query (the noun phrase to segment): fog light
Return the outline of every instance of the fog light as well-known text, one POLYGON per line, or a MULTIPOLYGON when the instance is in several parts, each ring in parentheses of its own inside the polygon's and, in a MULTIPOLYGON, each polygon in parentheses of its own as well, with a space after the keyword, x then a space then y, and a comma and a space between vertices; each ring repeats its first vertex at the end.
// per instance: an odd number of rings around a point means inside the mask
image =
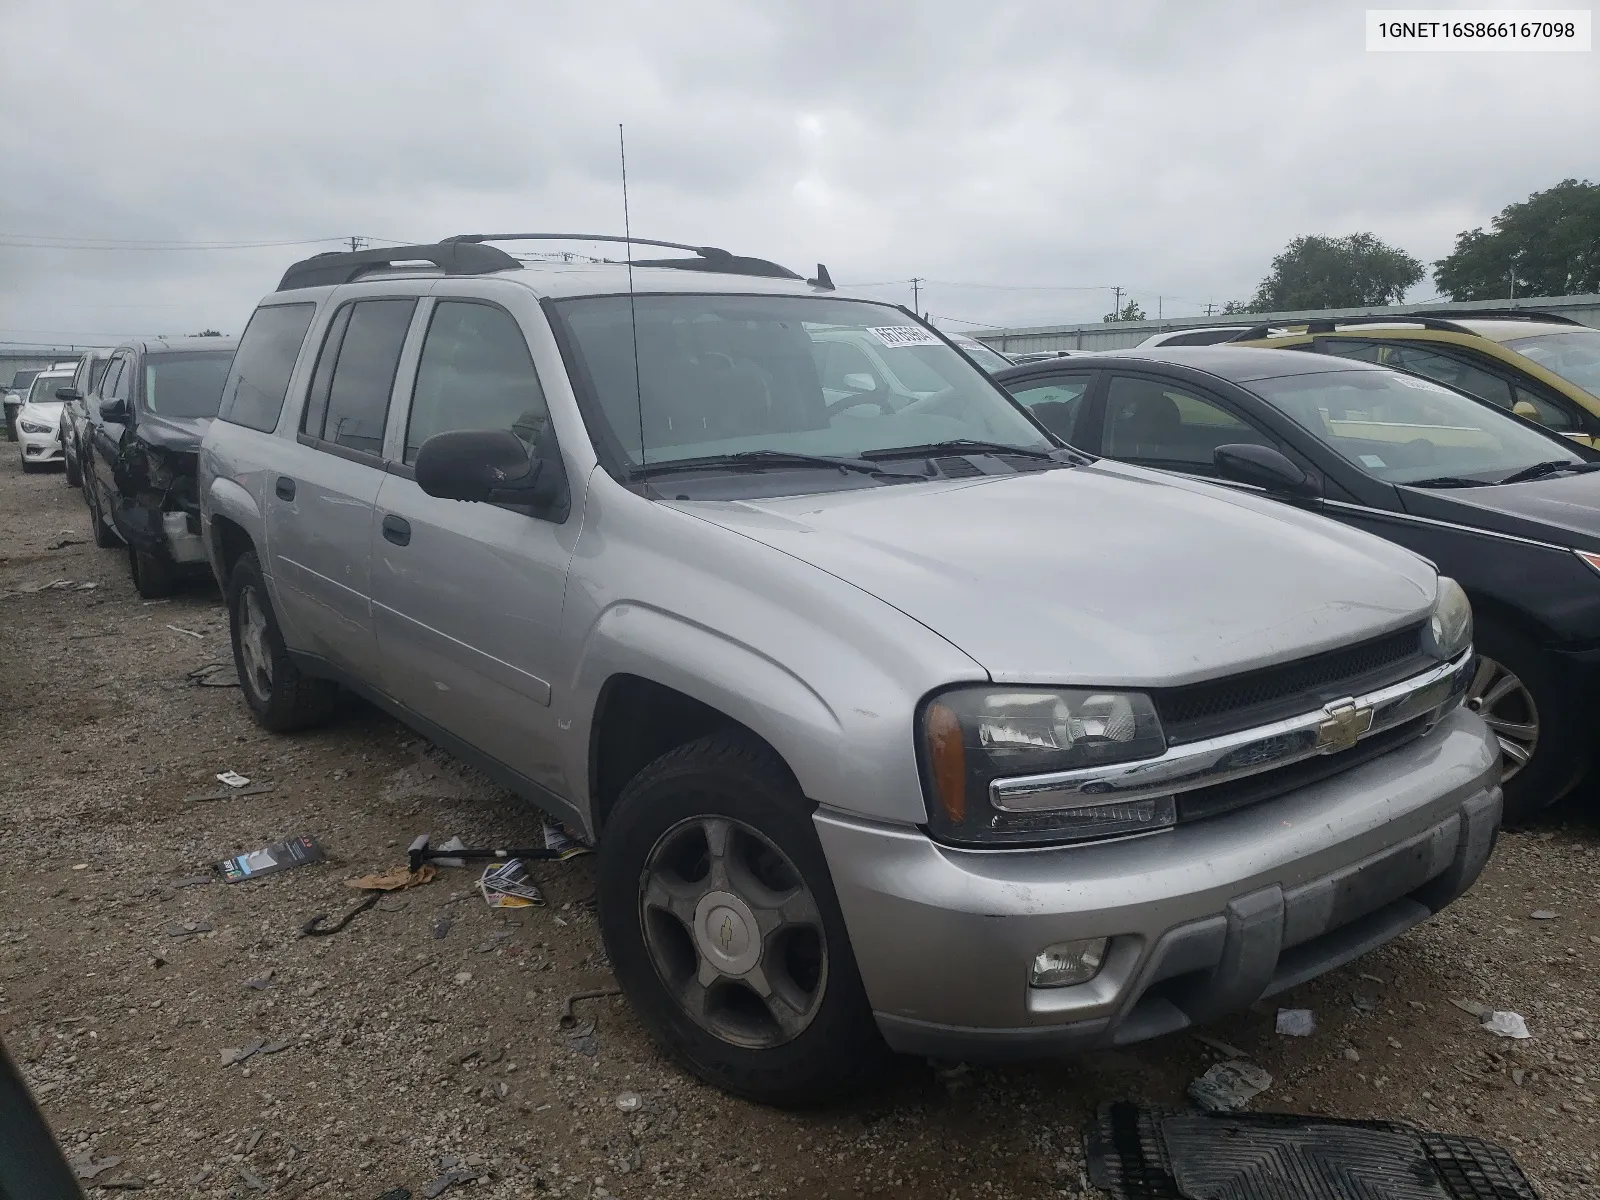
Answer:
POLYGON ((1094 978, 1102 967, 1108 938, 1097 938, 1052 944, 1040 952, 1033 961, 1030 973, 1030 985, 1038 987, 1059 987, 1084 983, 1094 978))

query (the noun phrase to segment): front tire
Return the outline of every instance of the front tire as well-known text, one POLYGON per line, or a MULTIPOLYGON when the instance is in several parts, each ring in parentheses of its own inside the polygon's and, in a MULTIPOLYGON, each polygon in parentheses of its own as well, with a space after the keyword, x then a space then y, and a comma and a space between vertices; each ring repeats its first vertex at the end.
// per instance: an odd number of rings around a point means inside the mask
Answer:
POLYGON ((230 632, 234 659, 244 698, 258 724, 272 732, 288 732, 323 724, 333 712, 338 687, 330 681, 304 675, 289 656, 270 601, 256 554, 248 551, 239 557, 230 575, 226 595, 230 616, 230 632))
POLYGON ((886 1055, 852 954, 848 934, 806 800, 788 770, 770 749, 749 735, 727 730, 676 748, 649 764, 624 787, 601 838, 597 882, 601 928, 617 979, 656 1043, 706 1082, 751 1100, 784 1106, 818 1103, 859 1085, 886 1055))
POLYGON ((1509 825, 1525 821, 1563 796, 1581 779, 1588 765, 1584 732, 1585 710, 1580 694, 1547 651, 1521 631, 1494 620, 1479 618, 1475 623, 1474 644, 1478 657, 1467 691, 1466 707, 1482 716, 1500 743, 1503 759, 1504 822, 1509 825))
POLYGON ((91 523, 91 529, 94 545, 99 548, 115 548, 119 543, 119 539, 106 523, 92 482, 86 482, 84 493, 91 523))
MULTIPOLYGON (((66 484, 70 487, 78 487, 83 483, 76 455, 64 451, 64 476, 66 484)), ((63 441, 64 448, 67 443, 63 441)))
POLYGON ((139 597, 146 599, 159 599, 170 595, 174 589, 174 573, 171 565, 146 550, 141 549, 130 543, 128 550, 131 577, 139 597))

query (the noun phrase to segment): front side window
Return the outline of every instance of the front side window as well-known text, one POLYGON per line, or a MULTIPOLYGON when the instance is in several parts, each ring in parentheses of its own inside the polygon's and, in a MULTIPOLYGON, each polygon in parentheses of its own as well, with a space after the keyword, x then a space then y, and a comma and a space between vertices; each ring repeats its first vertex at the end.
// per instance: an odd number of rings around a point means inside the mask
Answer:
POLYGON ((289 380, 315 311, 314 303, 260 306, 252 316, 242 336, 234 357, 219 415, 226 421, 262 431, 275 430, 287 392, 289 380))
MULTIPOLYGON (((381 455, 389 404, 400 355, 416 307, 415 299, 385 299, 357 302, 348 306, 350 310, 329 379, 325 413, 320 428, 308 426, 305 433, 352 450, 381 455)), ((322 358, 328 358, 332 347, 325 344, 322 358)))
POLYGON ((151 354, 146 360, 142 408, 149 413, 180 418, 205 418, 216 417, 233 355, 229 352, 210 351, 197 353, 172 352, 151 354))
POLYGON ((1024 381, 1012 388, 1012 394, 1044 427, 1061 440, 1071 443, 1083 405, 1083 400, 1088 388, 1089 376, 1024 381))
POLYGON ((104 374, 100 383, 100 394, 102 399, 109 399, 113 398, 121 376, 125 368, 125 359, 119 355, 109 360, 104 374))
POLYGON ((1600 398, 1600 330, 1585 329, 1557 334, 1543 334, 1510 340, 1504 344, 1558 376, 1600 398))
POLYGON ((974 341, 960 343, 962 349, 986 372, 992 373, 1012 366, 1011 362, 1000 353, 982 343, 974 341))
POLYGON ((1207 474, 1214 472, 1214 451, 1220 445, 1245 444, 1274 445, 1273 440, 1214 402, 1169 381, 1119 375, 1111 380, 1106 411, 1105 451, 1111 457, 1158 467, 1207 474))
POLYGON ((546 402, 528 348, 516 321, 504 310, 482 302, 441 301, 434 307, 420 357, 405 440, 404 463, 413 463, 423 442, 437 433, 462 430, 511 430, 533 450, 548 422, 546 402))
POLYGON ((982 372, 931 332, 890 306, 822 297, 691 294, 596 297, 558 301, 552 307, 566 336, 571 369, 597 404, 587 418, 604 426, 596 438, 616 448, 634 466, 695 458, 776 451, 818 455, 856 455, 970 439, 1048 452, 1053 446, 982 372), (864 359, 874 371, 836 369, 830 356, 836 352, 858 367, 864 359), (841 343, 860 351, 860 358, 832 348, 841 343))
POLYGON ((1252 382, 1251 388, 1350 462, 1381 481, 1399 484, 1455 479, 1481 483, 1495 482, 1539 462, 1584 461, 1557 438, 1530 428, 1473 399, 1424 379, 1392 372, 1355 370, 1314 373, 1252 382))

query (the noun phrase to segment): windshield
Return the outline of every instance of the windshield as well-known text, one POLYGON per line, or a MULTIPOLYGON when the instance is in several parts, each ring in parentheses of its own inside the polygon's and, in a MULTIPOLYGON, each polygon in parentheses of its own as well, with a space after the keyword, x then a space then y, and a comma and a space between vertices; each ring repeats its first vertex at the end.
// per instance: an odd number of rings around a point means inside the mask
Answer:
POLYGON ((635 296, 609 296, 560 301, 555 305, 578 356, 575 374, 588 376, 605 428, 602 435, 635 465, 767 450, 845 457, 969 438, 1044 451, 1054 446, 994 384, 935 335, 890 306, 828 298, 695 294, 635 296))
POLYGON ((1003 355, 982 343, 974 341, 961 341, 960 346, 981 368, 990 373, 1006 368, 1012 365, 1003 355))
POLYGON ((37 375, 33 381, 27 397, 27 402, 31 404, 52 403, 60 403, 56 393, 59 389, 71 388, 74 376, 70 374, 37 375))
POLYGON ((1385 482, 1401 484, 1451 476, 1494 482, 1536 463, 1558 461, 1584 462, 1557 437, 1530 429, 1495 408, 1427 380, 1388 370, 1323 372, 1255 381, 1249 386, 1352 463, 1385 482))
POLYGON ((1507 341, 1505 345, 1593 395, 1600 396, 1600 330, 1575 330, 1567 333, 1538 335, 1507 341))
POLYGON ((205 352, 201 353, 163 353, 150 356, 146 364, 143 406, 147 412, 179 418, 216 417, 219 408, 222 392, 233 356, 231 352, 205 352))

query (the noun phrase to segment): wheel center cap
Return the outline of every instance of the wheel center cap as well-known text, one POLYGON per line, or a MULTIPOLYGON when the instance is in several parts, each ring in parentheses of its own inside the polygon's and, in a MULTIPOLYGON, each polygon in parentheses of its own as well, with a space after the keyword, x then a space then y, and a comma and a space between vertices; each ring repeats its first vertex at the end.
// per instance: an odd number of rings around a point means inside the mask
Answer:
POLYGON ((696 907, 694 927, 696 940, 704 957, 723 974, 741 975, 750 970, 760 958, 761 944, 758 928, 752 912, 741 898, 727 891, 713 891, 702 897, 696 907))

